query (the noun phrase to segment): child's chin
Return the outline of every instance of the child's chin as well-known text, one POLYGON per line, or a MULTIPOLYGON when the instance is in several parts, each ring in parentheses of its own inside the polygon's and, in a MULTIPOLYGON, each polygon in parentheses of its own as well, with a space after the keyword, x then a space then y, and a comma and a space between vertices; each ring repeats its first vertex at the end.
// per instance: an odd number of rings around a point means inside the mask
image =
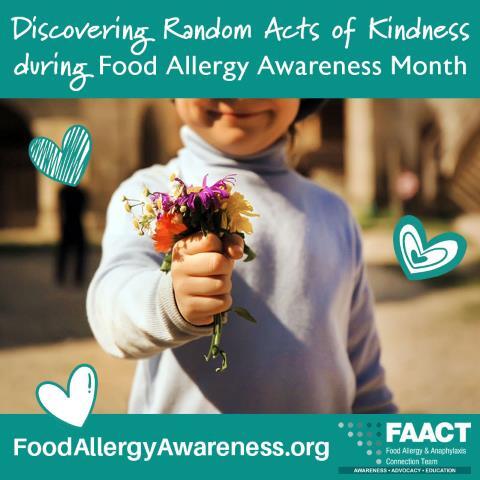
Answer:
POLYGON ((217 138, 219 138, 218 145, 222 150, 233 155, 244 156, 256 153, 257 147, 256 149, 255 135, 244 130, 240 129, 228 129, 230 130, 217 138))

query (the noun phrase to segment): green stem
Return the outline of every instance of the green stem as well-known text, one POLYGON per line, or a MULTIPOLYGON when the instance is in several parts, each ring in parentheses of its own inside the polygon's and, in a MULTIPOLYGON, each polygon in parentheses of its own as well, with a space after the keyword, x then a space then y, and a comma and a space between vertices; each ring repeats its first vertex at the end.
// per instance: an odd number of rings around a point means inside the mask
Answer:
POLYGON ((215 359, 219 355, 221 356, 222 360, 221 366, 216 369, 217 373, 223 372, 227 368, 228 364, 226 352, 220 349, 220 344, 222 329, 224 315, 227 313, 222 313, 214 315, 214 327, 211 339, 210 347, 207 355, 204 355, 205 360, 208 361, 212 358, 215 359))

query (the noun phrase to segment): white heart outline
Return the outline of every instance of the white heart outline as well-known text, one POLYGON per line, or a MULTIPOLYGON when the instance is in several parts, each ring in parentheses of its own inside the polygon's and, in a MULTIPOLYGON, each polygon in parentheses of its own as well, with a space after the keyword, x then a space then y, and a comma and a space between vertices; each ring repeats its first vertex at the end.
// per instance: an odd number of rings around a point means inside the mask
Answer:
POLYGON ((427 272, 441 268, 451 262, 456 256, 458 252, 458 243, 454 240, 443 240, 425 249, 421 238, 415 226, 411 224, 404 224, 399 233, 399 246, 407 268, 411 274, 427 272), (442 249, 446 251, 447 253, 443 259, 433 264, 429 263, 424 266, 413 266, 411 254, 412 248, 408 251, 405 250, 405 240, 406 235, 411 235, 419 249, 419 254, 423 256, 436 250, 442 249))
POLYGON ((48 381, 43 382, 38 385, 36 391, 37 401, 44 411, 61 421, 77 427, 82 427, 93 409, 96 401, 98 385, 98 378, 94 367, 88 364, 80 364, 73 369, 69 377, 66 389, 54 382, 48 381))

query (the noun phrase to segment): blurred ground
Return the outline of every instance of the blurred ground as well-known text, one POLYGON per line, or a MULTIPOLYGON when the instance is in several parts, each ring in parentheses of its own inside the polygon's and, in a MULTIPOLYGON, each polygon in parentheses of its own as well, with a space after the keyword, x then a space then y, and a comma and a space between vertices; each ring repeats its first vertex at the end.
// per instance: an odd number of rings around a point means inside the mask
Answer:
POLYGON ((377 321, 383 348, 383 362, 386 369, 388 382, 394 391, 398 404, 404 413, 478 413, 480 402, 480 379, 478 338, 480 338, 480 283, 471 285, 446 288, 440 292, 431 292, 408 301, 396 301, 379 304, 377 308, 377 321))
MULTIPOLYGON (((480 403, 480 354, 477 345, 480 334, 480 264, 475 246, 469 246, 469 256, 459 268, 442 278, 419 282, 408 282, 392 257, 390 229, 372 229, 365 233, 365 255, 369 265, 369 274, 377 302, 377 322, 383 346, 383 357, 389 383, 403 412, 439 413, 476 412, 480 403)), ((125 412, 135 362, 111 358, 101 350, 92 338, 85 317, 85 290, 73 287, 61 288, 53 283, 53 252, 51 248, 0 247, 0 381, 2 385, 0 400, 0 413, 40 412, 34 395, 36 384, 47 379, 64 384, 74 366, 85 361, 96 366, 100 380, 100 388, 95 411, 99 413, 125 412)), ((89 277, 99 260, 99 250, 90 251, 89 277)))

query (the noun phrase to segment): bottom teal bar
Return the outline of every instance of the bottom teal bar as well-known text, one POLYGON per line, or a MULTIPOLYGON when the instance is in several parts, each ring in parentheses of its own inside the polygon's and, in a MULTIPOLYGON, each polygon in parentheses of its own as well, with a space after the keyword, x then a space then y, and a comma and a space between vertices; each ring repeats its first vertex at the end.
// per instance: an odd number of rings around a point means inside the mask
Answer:
POLYGON ((118 479, 138 477, 192 479, 223 477, 229 480, 236 479, 271 477, 290 480, 300 475, 305 478, 331 478, 359 476, 363 478, 411 478, 417 474, 425 478, 443 478, 453 474, 457 478, 480 478, 480 415, 90 415, 81 429, 64 423, 51 415, 40 415, 0 415, 0 460, 1 478, 30 479, 35 478, 62 479, 91 478, 96 479, 105 474, 118 479))

